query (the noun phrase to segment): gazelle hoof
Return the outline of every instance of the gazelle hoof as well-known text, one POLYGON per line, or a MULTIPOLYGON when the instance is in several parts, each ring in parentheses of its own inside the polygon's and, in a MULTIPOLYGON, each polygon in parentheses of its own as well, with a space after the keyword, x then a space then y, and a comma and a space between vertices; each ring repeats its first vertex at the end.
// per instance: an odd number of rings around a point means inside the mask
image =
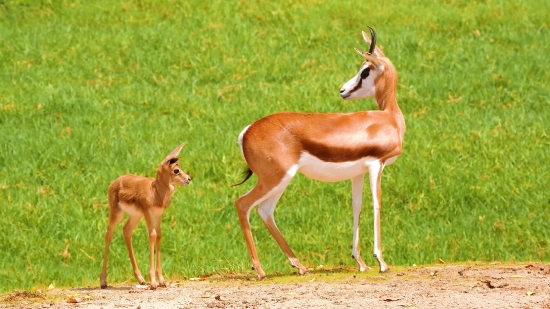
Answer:
POLYGON ((389 273, 390 272, 390 268, 387 267, 383 269, 381 268, 379 272, 382 273, 389 273))
POLYGON ((300 265, 298 266, 293 266, 297 268, 298 268, 298 273, 301 275, 303 275, 307 273, 308 272, 307 268, 303 267, 305 266, 300 265))
POLYGON ((140 285, 147 285, 147 283, 143 277, 142 276, 138 276, 137 278, 140 285))

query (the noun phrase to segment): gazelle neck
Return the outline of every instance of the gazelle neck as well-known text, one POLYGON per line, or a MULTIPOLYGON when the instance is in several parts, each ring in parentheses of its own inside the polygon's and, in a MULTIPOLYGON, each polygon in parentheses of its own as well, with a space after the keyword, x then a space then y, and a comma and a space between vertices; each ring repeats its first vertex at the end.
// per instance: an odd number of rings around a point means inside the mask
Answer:
POLYGON ((165 175, 165 173, 161 172, 159 167, 159 171, 157 173, 156 178, 153 184, 155 188, 158 200, 161 205, 159 206, 166 206, 170 203, 172 191, 172 188, 170 184, 170 175, 165 175))
POLYGON ((395 68, 391 65, 386 65, 383 72, 382 76, 380 76, 377 82, 374 98, 374 100, 380 110, 383 111, 388 112, 396 122, 399 128, 401 139, 403 139, 406 127, 403 115, 397 103, 396 94, 398 77, 395 68))

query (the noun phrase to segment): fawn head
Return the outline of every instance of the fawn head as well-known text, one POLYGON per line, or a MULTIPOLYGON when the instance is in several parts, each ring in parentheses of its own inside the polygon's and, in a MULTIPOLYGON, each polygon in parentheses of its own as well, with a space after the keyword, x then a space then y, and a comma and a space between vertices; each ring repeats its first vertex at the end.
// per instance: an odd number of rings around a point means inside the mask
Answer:
POLYGON ((184 186, 188 185, 191 181, 191 177, 181 170, 179 163, 179 157, 177 157, 179 153, 185 144, 183 143, 170 152, 166 157, 160 164, 156 175, 162 175, 167 178, 169 178, 169 183, 173 185, 179 185, 184 186))

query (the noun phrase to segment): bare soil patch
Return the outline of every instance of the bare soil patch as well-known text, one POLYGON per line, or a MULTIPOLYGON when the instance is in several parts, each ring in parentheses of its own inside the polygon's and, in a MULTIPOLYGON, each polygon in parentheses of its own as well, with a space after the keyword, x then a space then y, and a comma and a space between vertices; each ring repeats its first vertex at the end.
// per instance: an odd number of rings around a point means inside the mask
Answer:
POLYGON ((132 308, 136 309, 155 308, 373 308, 550 308, 550 264, 498 265, 465 264, 398 268, 387 274, 376 274, 374 269, 367 273, 315 271, 311 274, 289 278, 276 277, 260 281, 251 277, 215 276, 201 280, 187 280, 179 282, 169 282, 168 287, 150 291, 147 287, 127 284, 114 286, 103 290, 98 287, 90 287, 27 292, 13 292, 0 296, 0 308, 132 308))

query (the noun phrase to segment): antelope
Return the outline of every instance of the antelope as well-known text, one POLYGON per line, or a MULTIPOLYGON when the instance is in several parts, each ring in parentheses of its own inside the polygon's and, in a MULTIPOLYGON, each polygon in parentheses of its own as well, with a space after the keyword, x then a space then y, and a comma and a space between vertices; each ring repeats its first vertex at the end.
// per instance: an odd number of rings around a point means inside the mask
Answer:
POLYGON ((185 144, 181 144, 171 151, 157 168, 156 178, 151 178, 128 174, 121 176, 111 183, 108 189, 109 213, 109 221, 105 237, 105 245, 102 271, 100 277, 102 290, 107 287, 107 262, 109 247, 115 227, 124 218, 124 213, 128 214, 128 220, 122 229, 135 277, 141 285, 147 285, 136 263, 132 245, 132 232, 144 216, 149 236, 150 258, 149 276, 151 289, 155 289, 159 286, 166 287, 166 283, 163 277, 160 260, 161 220, 162 215, 171 202, 171 197, 174 190, 174 185, 187 186, 191 181, 191 177, 184 173, 180 168, 178 155, 185 144), (155 278, 155 249, 156 251, 156 275, 159 280, 157 285, 155 278))
POLYGON ((396 100, 397 73, 392 63, 376 45, 376 31, 370 27, 371 40, 363 30, 362 36, 370 48, 368 52, 355 49, 365 59, 356 75, 342 86, 340 96, 346 100, 374 97, 379 110, 373 110, 350 113, 306 113, 284 112, 272 114, 256 121, 246 127, 239 135, 238 142, 247 167, 244 180, 236 185, 240 185, 249 179, 253 173, 257 175, 257 183, 251 190, 235 201, 238 216, 252 264, 260 279, 267 276, 262 269, 250 228, 249 219, 251 210, 255 207, 264 224, 288 258, 292 266, 298 268, 299 274, 304 274, 308 271, 299 261, 278 229, 274 219, 274 210, 278 201, 294 176, 299 172, 309 178, 326 182, 335 182, 351 179, 352 191, 353 225, 353 235, 352 256, 358 264, 360 272, 370 269, 361 258, 359 244, 359 222, 362 205, 362 191, 365 173, 369 172, 374 214, 374 258, 378 261, 380 273, 390 271, 382 256, 380 224, 381 196, 381 175, 384 167, 394 162, 402 152, 402 143, 406 129, 403 115, 396 100))

